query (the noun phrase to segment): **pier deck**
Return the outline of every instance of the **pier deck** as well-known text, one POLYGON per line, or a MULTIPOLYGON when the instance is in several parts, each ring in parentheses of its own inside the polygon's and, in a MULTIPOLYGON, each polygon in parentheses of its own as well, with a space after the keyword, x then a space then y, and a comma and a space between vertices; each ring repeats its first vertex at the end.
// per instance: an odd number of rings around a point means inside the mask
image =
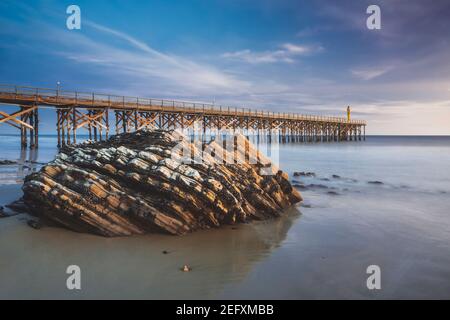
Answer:
POLYGON ((186 129, 200 126, 201 131, 245 130, 266 135, 279 135, 282 140, 289 139, 308 142, 317 141, 344 141, 365 139, 366 122, 361 120, 348 120, 347 118, 307 115, 266 111, 243 108, 218 106, 213 104, 111 95, 10 85, 0 85, 0 103, 19 107, 19 110, 10 114, 0 111, 0 124, 6 123, 20 130, 22 146, 38 147, 39 127, 39 109, 45 107, 55 108, 57 115, 56 128, 59 145, 76 143, 77 130, 83 128, 87 130, 91 139, 96 141, 109 138, 110 132, 110 112, 115 114, 115 133, 129 132, 146 127, 173 129, 177 128, 186 129))

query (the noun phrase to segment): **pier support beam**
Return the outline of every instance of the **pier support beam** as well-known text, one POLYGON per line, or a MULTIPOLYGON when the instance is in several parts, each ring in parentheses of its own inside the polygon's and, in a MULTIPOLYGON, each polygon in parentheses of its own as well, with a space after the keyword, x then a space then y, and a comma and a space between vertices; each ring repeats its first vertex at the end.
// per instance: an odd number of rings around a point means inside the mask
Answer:
POLYGON ((19 110, 11 114, 5 113, 7 112, 0 111, 0 124, 4 123, 16 128, 20 130, 21 136, 21 147, 25 148, 30 145, 30 148, 34 148, 38 147, 38 128, 39 122, 38 107, 35 105, 21 106, 19 110))
POLYGON ((56 124, 58 139, 58 146, 76 144, 77 142, 77 133, 78 129, 85 128, 88 132, 90 140, 97 141, 107 140, 109 136, 109 117, 108 115, 109 111, 107 108, 101 109, 83 109, 75 107, 68 107, 66 108, 57 108, 57 124, 56 124))
POLYGON ((159 121, 168 122, 167 117, 162 116, 157 112, 142 111, 130 110, 115 110, 115 128, 116 134, 125 133, 134 131, 139 130, 145 127, 152 128, 161 128, 162 123, 159 121))

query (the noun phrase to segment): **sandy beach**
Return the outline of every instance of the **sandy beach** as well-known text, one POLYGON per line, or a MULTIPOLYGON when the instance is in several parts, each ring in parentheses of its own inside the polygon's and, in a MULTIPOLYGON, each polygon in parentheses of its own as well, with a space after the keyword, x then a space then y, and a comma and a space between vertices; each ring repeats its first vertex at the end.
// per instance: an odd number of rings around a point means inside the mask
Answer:
MULTIPOLYGON (((374 298, 449 298, 450 288, 447 280, 450 276, 450 219, 448 215, 450 204, 447 194, 450 190, 448 171, 443 170, 450 156, 450 140, 439 138, 372 138, 365 144, 352 143, 336 145, 313 144, 309 145, 281 145, 282 155, 281 164, 291 175, 293 183, 300 179, 304 185, 325 185, 326 188, 309 187, 301 191, 305 198, 303 205, 292 208, 283 218, 221 229, 202 231, 180 237, 161 235, 152 235, 110 239, 77 233, 52 226, 35 231, 27 225, 27 215, 20 215, 0 220, 0 297, 5 299, 20 298, 68 298, 207 299, 223 299, 374 298), (83 275, 82 290, 77 292, 68 291, 65 286, 67 265, 79 264, 83 275), (366 286, 366 267, 373 264, 380 265, 382 272, 382 291, 369 291, 366 286), (293 177, 293 171, 310 171, 316 173, 316 177, 293 177), (192 266, 192 272, 184 273, 179 270, 185 264, 192 266), (335 161, 331 163, 325 160, 332 154, 335 161), (383 184, 368 184, 379 179, 383 184)), ((1 206, 20 196, 20 183, 0 185, 1 206)), ((14 167, 2 168, 9 182, 14 167)))

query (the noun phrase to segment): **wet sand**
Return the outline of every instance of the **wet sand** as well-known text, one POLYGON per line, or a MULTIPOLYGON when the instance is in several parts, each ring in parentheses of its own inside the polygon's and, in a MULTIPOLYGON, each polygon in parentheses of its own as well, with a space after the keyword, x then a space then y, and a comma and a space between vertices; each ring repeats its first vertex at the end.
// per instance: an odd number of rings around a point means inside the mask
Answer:
POLYGON ((19 298, 23 299, 34 298, 79 298, 176 299, 217 298, 225 286, 239 282, 250 273, 254 265, 267 256, 282 243, 292 223, 299 218, 299 213, 293 209, 288 215, 275 221, 254 223, 250 225, 243 225, 216 230, 203 231, 181 237, 162 235, 154 235, 109 239, 88 235, 74 233, 63 229, 47 227, 40 230, 34 230, 26 225, 26 214, 0 220, 0 284, 0 299, 19 298), (66 267, 72 264, 80 266, 82 273, 82 290, 73 292, 66 289, 66 267), (185 263, 193 269, 190 273, 181 272, 180 269, 185 263))
MULTIPOLYGON (((181 237, 156 235, 111 239, 75 233, 60 228, 46 227, 36 231, 26 224, 26 214, 0 220, 0 298, 120 299, 322 299, 365 299, 450 298, 450 173, 447 169, 450 158, 450 141, 427 143, 396 140, 388 143, 382 142, 362 144, 330 144, 283 146, 281 166, 292 175, 294 171, 316 172, 317 177, 298 177, 299 183, 306 185, 324 185, 325 188, 309 187, 302 191, 306 203, 293 209, 280 219, 199 232, 181 237), (80 265, 82 272, 82 291, 69 291, 66 287, 66 267, 73 264, 80 265), (380 266, 382 274, 382 289, 371 291, 366 288, 367 267, 373 264, 380 266), (180 268, 186 264, 193 268, 191 272, 181 272, 180 268), (383 184, 369 184, 378 180, 383 184)), ((1 178, 11 179, 9 169, 0 169, 8 171, 6 175, 0 175, 0 206, 20 197, 20 184, 1 184, 1 178)))
MULTIPOLYGON (((377 212, 380 203, 363 200, 364 195, 353 195, 353 199, 365 202, 365 215, 358 210, 349 210, 332 196, 319 208, 301 208, 303 214, 294 208, 280 219, 199 232, 181 237, 155 235, 110 239, 75 233, 59 228, 46 227, 40 230, 34 230, 27 226, 24 214, 0 221, 0 284, 0 299, 12 298, 111 299, 259 299, 414 298, 448 298, 450 290, 450 248, 448 242, 441 241, 442 237, 448 237, 448 230, 434 224, 436 232, 431 235, 426 231, 430 226, 426 218, 405 230, 405 222, 395 212, 401 213, 405 206, 383 213, 377 212), (65 286, 67 265, 78 264, 82 271, 82 291, 68 291, 65 286), (366 267, 377 263, 382 269, 382 291, 369 291, 366 286, 366 267), (193 270, 187 273, 179 271, 185 263, 193 270), (384 223, 380 224, 377 216, 381 215, 384 223)), ((413 209, 417 203, 413 201, 408 209, 413 209)))

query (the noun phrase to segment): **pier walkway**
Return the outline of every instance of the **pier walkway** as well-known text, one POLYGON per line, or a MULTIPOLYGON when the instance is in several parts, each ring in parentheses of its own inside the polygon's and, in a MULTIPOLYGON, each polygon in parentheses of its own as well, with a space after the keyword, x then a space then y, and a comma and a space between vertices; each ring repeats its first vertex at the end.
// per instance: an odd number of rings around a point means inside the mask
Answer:
POLYGON ((291 113, 274 112, 233 107, 227 107, 210 104, 181 101, 144 98, 30 87, 10 85, 0 85, 0 104, 19 107, 12 113, 0 112, 0 124, 8 124, 20 130, 22 146, 38 147, 39 133, 39 108, 54 108, 57 114, 56 127, 59 145, 76 143, 77 131, 82 128, 86 129, 91 139, 96 141, 109 138, 111 128, 110 119, 114 114, 114 133, 129 132, 146 127, 170 129, 180 128, 185 129, 200 125, 201 131, 246 130, 261 135, 279 135, 282 140, 291 140, 307 142, 332 141, 365 140, 366 121, 335 117, 306 115, 291 113))

